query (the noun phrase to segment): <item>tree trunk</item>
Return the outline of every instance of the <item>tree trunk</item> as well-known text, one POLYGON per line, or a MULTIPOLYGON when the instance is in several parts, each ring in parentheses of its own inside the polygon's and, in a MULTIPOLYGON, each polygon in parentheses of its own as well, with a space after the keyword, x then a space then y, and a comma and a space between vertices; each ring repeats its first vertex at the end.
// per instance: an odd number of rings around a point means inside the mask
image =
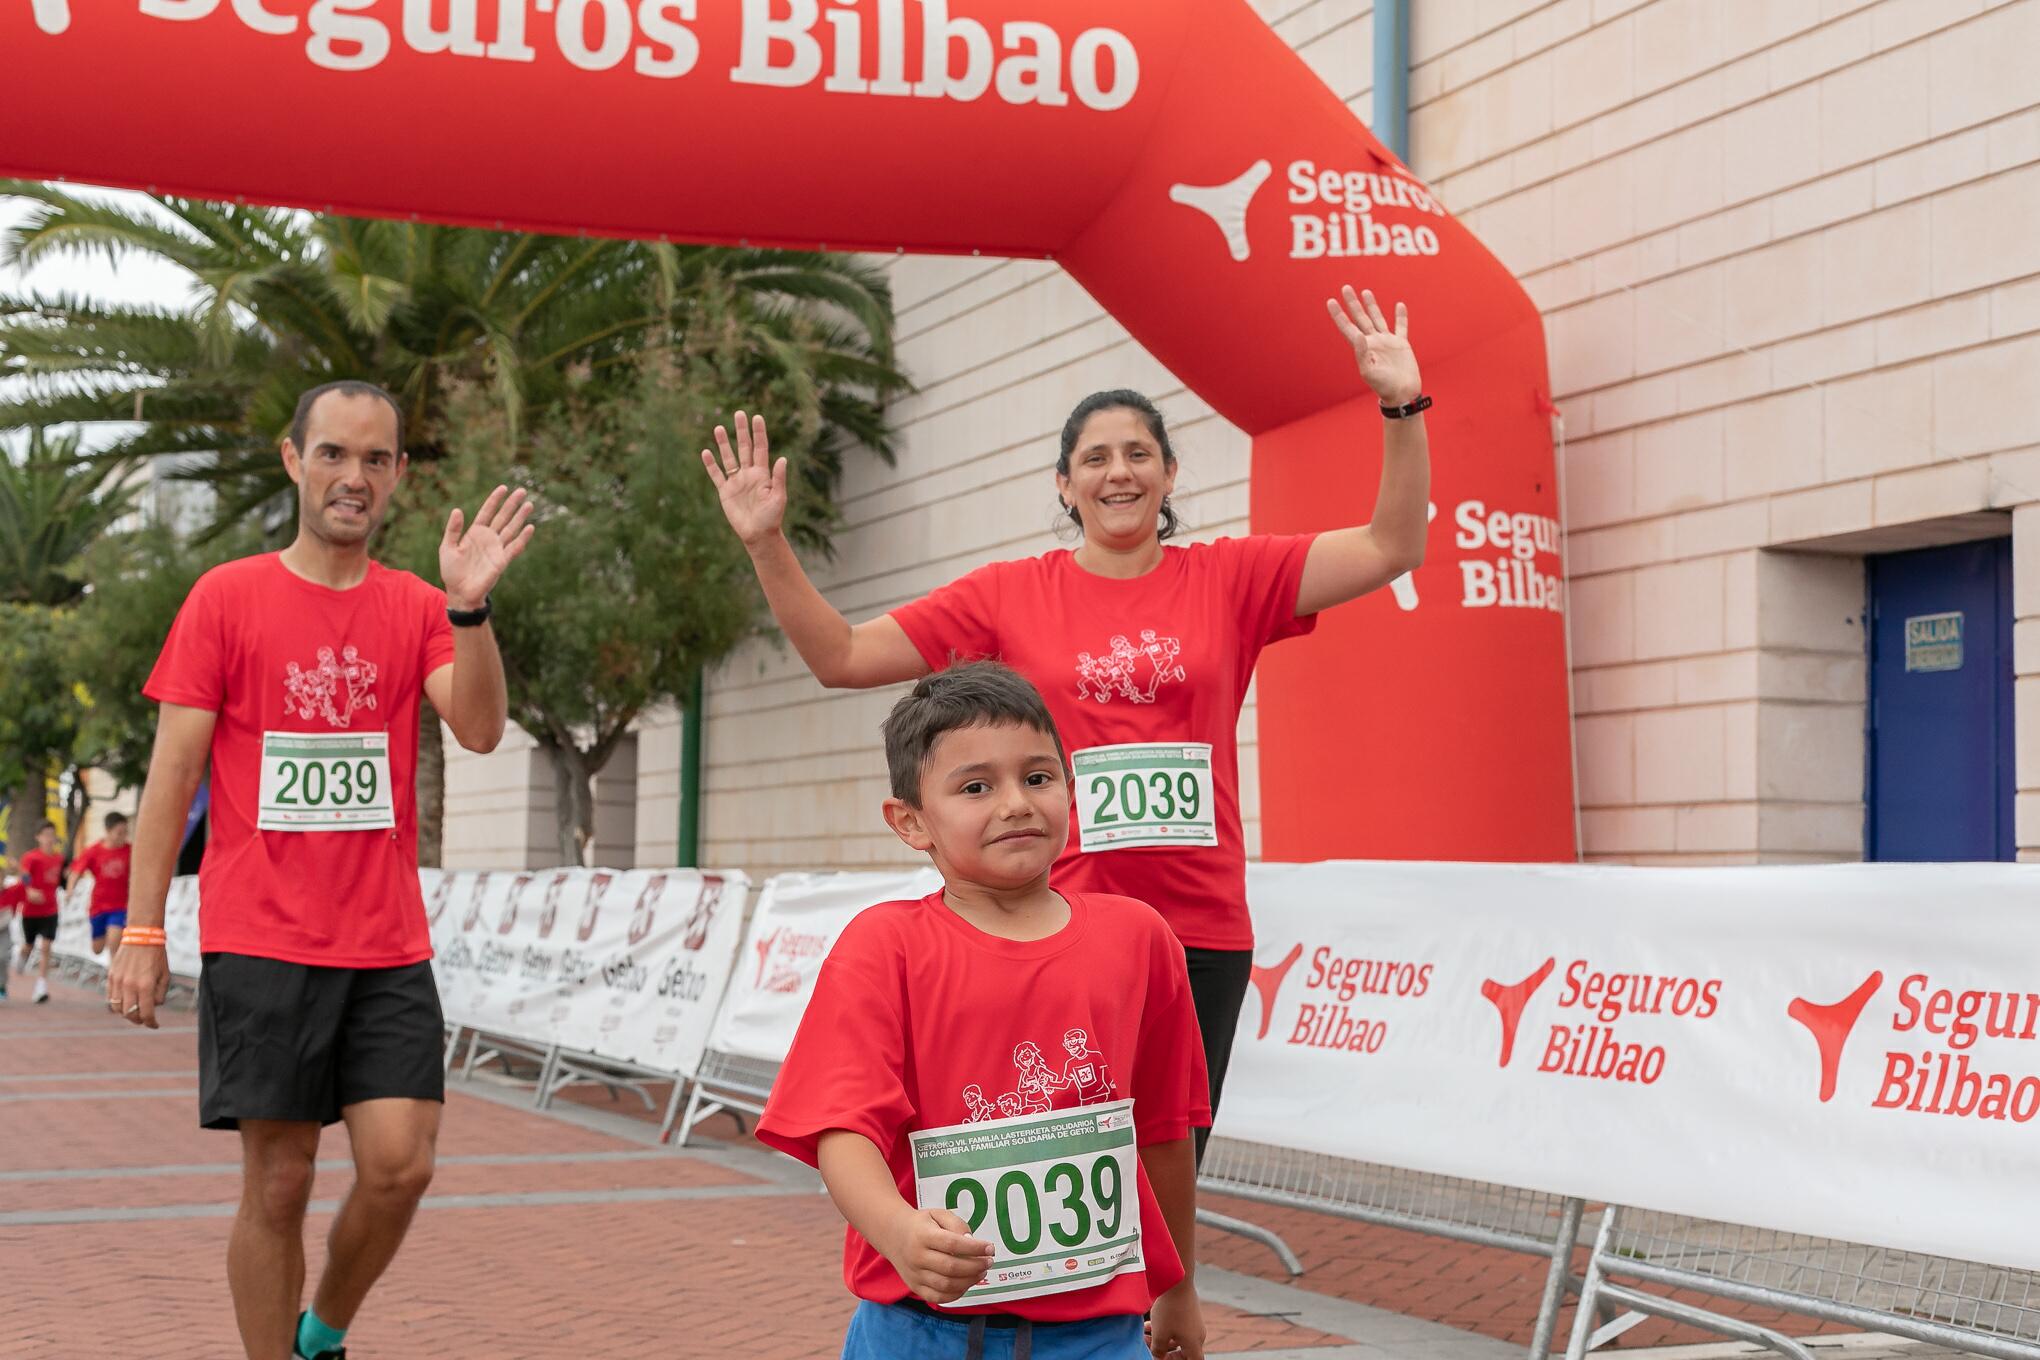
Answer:
POLYGON ((418 828, 418 862, 421 867, 438 867, 442 866, 446 761, 440 717, 429 701, 421 697, 416 789, 418 828))
POLYGON ((8 859, 17 869, 22 854, 34 847, 36 830, 46 816, 46 789, 44 776, 38 773, 25 780, 11 798, 7 821, 6 850, 8 859))
POLYGON ((593 770, 589 766, 587 755, 573 744, 542 740, 539 745, 546 752, 553 769, 556 798, 556 817, 561 863, 588 868, 588 851, 594 837, 594 801, 592 789, 593 770))
POLYGON ((67 863, 75 859, 83 840, 83 827, 92 800, 85 784, 86 774, 84 768, 73 769, 71 788, 66 796, 66 839, 63 856, 67 863))

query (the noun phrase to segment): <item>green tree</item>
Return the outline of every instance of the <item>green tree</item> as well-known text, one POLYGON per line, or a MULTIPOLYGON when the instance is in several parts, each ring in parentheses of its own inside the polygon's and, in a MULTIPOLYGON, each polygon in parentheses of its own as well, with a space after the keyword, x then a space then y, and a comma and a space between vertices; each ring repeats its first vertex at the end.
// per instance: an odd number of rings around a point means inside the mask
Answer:
POLYGON ((68 763, 85 704, 70 676, 67 653, 73 616, 45 605, 0 603, 0 789, 10 790, 7 835, 9 856, 15 860, 32 844, 36 828, 44 815, 49 779, 68 763))
MULTIPOLYGON (((724 527, 714 490, 692 455, 700 432, 727 415, 727 403, 748 369, 744 354, 709 337, 700 345, 644 358, 625 388, 581 392, 533 419, 514 441, 499 409, 482 399, 457 400, 451 448, 445 459, 413 471, 417 483, 406 490, 420 504, 473 506, 501 480, 530 486, 543 505, 537 536, 497 592, 495 625, 508 679, 510 714, 543 751, 554 773, 559 853, 564 862, 585 864, 594 832, 593 782, 637 719, 652 708, 680 701, 696 672, 724 656, 756 628, 759 600, 748 560, 724 527)), ((783 448, 799 458, 820 439, 824 423, 816 393, 789 378, 751 391, 785 434, 783 448)), ((441 527, 413 515, 394 537, 392 555, 421 572, 429 570, 441 527)), ((829 515, 826 496, 804 487, 793 509, 809 536, 824 534, 829 515)))
POLYGON ((81 457, 78 434, 52 435, 40 427, 32 427, 22 456, 13 459, 0 452, 0 601, 55 606, 68 604, 83 594, 86 585, 76 569, 81 556, 119 520, 132 512, 140 490, 132 460, 81 457))

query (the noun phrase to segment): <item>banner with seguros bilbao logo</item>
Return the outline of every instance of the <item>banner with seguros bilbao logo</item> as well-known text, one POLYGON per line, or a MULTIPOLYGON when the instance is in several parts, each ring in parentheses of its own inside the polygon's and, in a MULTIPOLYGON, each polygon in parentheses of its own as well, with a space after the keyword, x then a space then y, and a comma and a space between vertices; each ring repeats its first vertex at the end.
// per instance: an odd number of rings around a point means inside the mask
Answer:
POLYGON ((1216 1133, 1341 1157, 1787 1231, 2029 1268, 2040 1267, 2040 1247, 2021 1197, 2004 1193, 2040 1166, 2040 951, 2031 947, 2040 869, 2010 865, 1650 869, 1338 862, 1248 868, 1258 947, 1216 1133))

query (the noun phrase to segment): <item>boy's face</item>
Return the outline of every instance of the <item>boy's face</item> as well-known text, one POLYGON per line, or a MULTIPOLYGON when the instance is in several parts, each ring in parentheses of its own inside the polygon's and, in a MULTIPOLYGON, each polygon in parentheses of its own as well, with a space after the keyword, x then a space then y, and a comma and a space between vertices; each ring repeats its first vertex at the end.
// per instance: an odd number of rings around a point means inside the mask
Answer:
POLYGON ((38 830, 36 841, 38 848, 46 854, 53 852, 57 842, 56 832, 49 828, 45 827, 38 830))
POLYGON ((922 771, 919 808, 898 799, 886 800, 886 820, 907 845, 932 855, 946 878, 960 878, 994 888, 1018 888, 1045 874, 1066 846, 1072 791, 1053 737, 1021 723, 956 728, 939 736, 922 771))
POLYGON ((126 845, 129 833, 128 824, 124 822, 107 827, 105 837, 106 843, 113 848, 120 848, 126 845))

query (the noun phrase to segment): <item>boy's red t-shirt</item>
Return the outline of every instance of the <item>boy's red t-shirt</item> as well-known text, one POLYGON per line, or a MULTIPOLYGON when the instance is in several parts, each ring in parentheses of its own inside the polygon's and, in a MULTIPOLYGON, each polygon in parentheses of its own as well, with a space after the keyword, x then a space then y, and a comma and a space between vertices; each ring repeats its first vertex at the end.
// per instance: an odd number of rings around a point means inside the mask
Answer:
MULTIPOLYGON (((1064 893, 1072 914, 1064 929, 1045 939, 1021 943, 984 934, 948 908, 940 891, 921 900, 883 903, 856 916, 830 952, 758 1127, 759 1139, 814 1166, 821 1134, 837 1128, 865 1135, 882 1151, 905 1201, 914 1203, 915 1186, 908 1133, 964 1123, 974 1115, 966 1089, 990 1106, 1024 1091, 1058 1109, 1131 1097, 1139 1145, 1179 1141, 1210 1122, 1207 1078, 1182 948, 1157 914, 1142 902, 1106 894, 1064 893), (1016 1063, 1016 1050, 1030 1042, 1041 1056, 1030 1074, 1016 1063), (1080 1063, 1066 1041, 1081 1030, 1080 1063)), ((1144 1169, 1137 1178, 1145 1268, 1090 1288, 954 1312, 1010 1312, 1044 1323, 1141 1313, 1185 1274, 1144 1169)), ((894 1267, 853 1227, 846 1230, 844 1273, 849 1289, 860 1298, 890 1305, 910 1293, 894 1267)))
POLYGON ((39 918, 58 914, 60 909, 60 887, 63 862, 58 855, 31 849, 22 855, 20 863, 26 893, 20 911, 23 916, 39 918))
POLYGON ((1218 845, 1129 846, 1084 854, 1074 807, 1068 843, 1051 879, 1058 888, 1127 895, 1156 905, 1185 946, 1224 950, 1250 950, 1253 939, 1245 892, 1246 849, 1240 816, 1237 735, 1241 709, 1263 646, 1313 631, 1317 616, 1295 617, 1298 590, 1314 535, 1254 536, 1163 549, 1162 564, 1142 577, 1120 580, 1087 573, 1067 550, 982 567, 891 613, 929 666, 939 671, 958 659, 999 658, 1030 680, 1046 699, 1068 753, 1124 743, 1209 743, 1218 845))
POLYGON ((200 948, 318 966, 376 968, 423 962, 432 952, 417 870, 415 785, 421 696, 426 676, 452 660, 454 647, 444 593, 413 575, 371 562, 364 582, 348 590, 331 589, 294 575, 274 552, 225 564, 201 576, 179 613, 144 691, 150 700, 214 711, 208 841, 200 872, 200 948), (258 829, 264 733, 354 733, 386 731, 395 828, 309 832, 258 829))
POLYGON ((94 881, 88 914, 95 916, 126 910, 128 903, 128 884, 133 846, 129 844, 114 848, 102 841, 87 849, 76 861, 76 869, 81 876, 89 872, 94 881))

